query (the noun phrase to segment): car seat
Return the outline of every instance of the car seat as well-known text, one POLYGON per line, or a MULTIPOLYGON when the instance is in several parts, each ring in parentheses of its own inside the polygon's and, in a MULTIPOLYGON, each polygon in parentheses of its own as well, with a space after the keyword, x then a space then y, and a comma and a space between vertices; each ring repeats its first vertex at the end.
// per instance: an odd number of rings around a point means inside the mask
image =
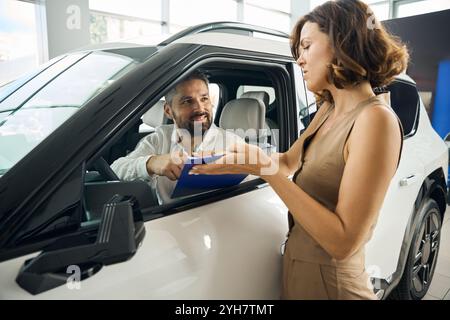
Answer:
POLYGON ((263 144, 267 143, 267 130, 265 122, 265 106, 262 100, 250 98, 239 98, 228 102, 224 107, 220 116, 219 122, 219 126, 225 130, 230 129, 236 130, 235 133, 249 143, 256 144, 263 144))
MULTIPOLYGON (((279 145, 279 127, 277 123, 265 115, 265 127, 268 131, 267 132, 267 142, 272 145, 276 147, 279 145)), ((265 91, 249 91, 242 94, 239 98, 251 98, 259 100, 264 104, 266 112, 267 113, 268 108, 270 100, 269 94, 265 91)))

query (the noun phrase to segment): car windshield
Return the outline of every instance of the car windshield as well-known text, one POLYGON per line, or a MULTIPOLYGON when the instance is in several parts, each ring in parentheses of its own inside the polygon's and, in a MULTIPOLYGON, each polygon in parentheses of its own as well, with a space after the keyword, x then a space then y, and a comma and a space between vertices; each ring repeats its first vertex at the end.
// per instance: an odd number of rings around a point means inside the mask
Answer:
MULTIPOLYGON (((24 85, 40 74, 42 72, 60 60, 65 58, 63 56, 59 56, 41 65, 37 68, 26 74, 14 80, 0 86, 0 103, 2 102, 24 85)), ((0 113, 2 110, 0 108, 0 113)))
POLYGON ((91 99, 128 71, 140 63, 129 56, 108 52, 99 51, 97 52, 71 54, 58 61, 25 83, 20 79, 15 81, 21 81, 20 85, 10 84, 0 88, 0 96, 6 97, 0 104, 0 177, 12 167, 91 99), (11 87, 15 87, 15 91, 11 94, 11 87), (8 90, 7 94, 2 90, 8 90))

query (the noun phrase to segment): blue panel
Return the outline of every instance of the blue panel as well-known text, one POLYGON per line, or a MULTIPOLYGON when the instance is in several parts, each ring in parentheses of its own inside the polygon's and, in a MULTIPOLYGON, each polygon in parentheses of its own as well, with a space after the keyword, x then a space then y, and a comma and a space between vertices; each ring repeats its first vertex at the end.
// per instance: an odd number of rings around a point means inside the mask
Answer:
POLYGON ((450 60, 445 60, 447 61, 443 61, 439 64, 438 77, 436 85, 436 90, 432 124, 437 133, 443 138, 450 132, 450 60))

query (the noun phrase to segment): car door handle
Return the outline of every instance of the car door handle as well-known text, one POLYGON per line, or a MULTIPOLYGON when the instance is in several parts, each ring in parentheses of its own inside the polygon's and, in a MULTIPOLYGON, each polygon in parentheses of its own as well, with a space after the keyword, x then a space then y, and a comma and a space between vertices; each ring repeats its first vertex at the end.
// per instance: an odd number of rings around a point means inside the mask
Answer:
POLYGON ((409 186, 413 184, 417 181, 417 176, 414 174, 400 180, 400 186, 403 187, 409 186))

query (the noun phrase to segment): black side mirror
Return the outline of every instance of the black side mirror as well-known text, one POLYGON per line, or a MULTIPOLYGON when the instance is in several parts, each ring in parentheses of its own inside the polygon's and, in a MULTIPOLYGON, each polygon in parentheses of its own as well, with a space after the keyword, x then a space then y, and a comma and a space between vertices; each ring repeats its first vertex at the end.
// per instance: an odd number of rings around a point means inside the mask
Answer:
POLYGON ((122 262, 131 258, 136 252, 145 237, 145 228, 139 206, 135 198, 116 195, 104 206, 95 243, 90 243, 86 233, 70 236, 56 240, 54 244, 46 249, 36 257, 26 261, 19 272, 16 281, 21 287, 33 295, 44 292, 67 283, 72 274, 68 273, 70 267, 77 266, 81 272, 81 280, 86 278, 99 271, 103 266, 122 262))

